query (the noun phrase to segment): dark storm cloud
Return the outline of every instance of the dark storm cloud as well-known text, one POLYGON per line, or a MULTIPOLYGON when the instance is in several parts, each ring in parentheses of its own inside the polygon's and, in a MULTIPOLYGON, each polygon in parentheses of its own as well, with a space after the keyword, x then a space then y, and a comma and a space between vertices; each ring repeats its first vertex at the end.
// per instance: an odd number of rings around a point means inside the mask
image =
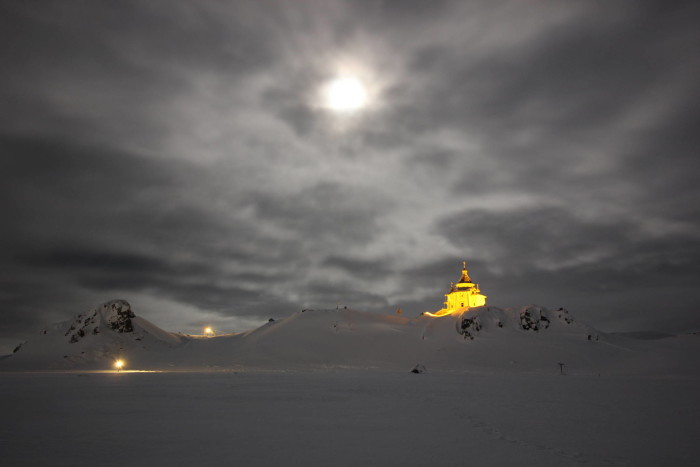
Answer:
POLYGON ((203 222, 206 214, 200 211, 188 212, 188 206, 183 201, 180 186, 196 178, 196 169, 187 164, 175 162, 165 165, 121 151, 117 152, 105 147, 83 146, 52 139, 4 137, 0 144, 4 155, 0 163, 7 178, 1 188, 5 208, 13 214, 15 221, 5 233, 9 236, 4 241, 14 241, 23 244, 54 239, 59 242, 69 241, 84 242, 120 243, 131 235, 138 237, 148 225, 158 223, 161 228, 152 230, 154 235, 162 235, 175 228, 181 228, 203 222), (24 235, 12 237, 13 229, 17 229, 24 235), (179 211, 177 216, 172 216, 175 206, 179 211), (110 232, 122 238, 110 238, 110 232))
POLYGON ((699 324, 686 311, 697 301, 699 198, 697 187, 700 59, 696 52, 698 7, 694 3, 617 2, 613 4, 546 2, 282 2, 272 1, 78 2, 4 3, 0 8, 0 49, 4 65, 0 75, 0 202, 6 223, 1 231, 0 334, 70 316, 117 295, 143 302, 156 323, 181 329, 215 317, 230 328, 305 308, 348 306, 374 311, 415 313, 437 308, 464 258, 493 305, 518 305, 530 302, 576 308, 596 323, 630 327, 664 321, 656 315, 658 294, 673 298, 664 303, 679 327, 699 324), (367 110, 351 117, 334 115, 319 103, 320 87, 340 69, 350 69, 365 78, 374 98, 367 110))
MULTIPOLYGON (((591 164, 597 158, 615 159, 619 154, 601 154, 600 149, 611 151, 627 150, 636 152, 637 148, 611 148, 610 143, 620 144, 619 135, 627 145, 652 133, 655 144, 664 149, 665 131, 687 126, 697 118, 696 105, 700 95, 693 83, 700 70, 700 59, 685 55, 698 34, 683 27, 689 15, 697 14, 697 8, 690 5, 673 8, 636 8, 624 3, 601 11, 591 5, 570 20, 547 27, 531 40, 480 51, 478 46, 455 47, 452 43, 430 45, 415 53, 411 66, 411 73, 432 77, 418 105, 397 109, 401 119, 414 131, 434 132, 435 127, 451 126, 486 140, 489 155, 507 162, 512 172, 540 171, 543 176, 559 175, 585 161, 573 151, 585 145, 591 164), (639 119, 641 128, 635 128, 634 119, 639 119)), ((698 147, 696 133, 686 133, 672 145, 684 155, 698 147)), ((663 156, 647 151, 633 162, 640 165, 663 156)), ((545 9, 541 15, 545 17, 553 11, 545 9)))
POLYGON ((342 270, 353 276, 363 276, 375 279, 385 277, 393 272, 387 268, 389 267, 380 260, 364 260, 339 256, 335 256, 331 255, 324 259, 323 265, 337 268, 342 270))
MULTIPOLYGON (((572 211, 553 207, 515 210, 495 213, 478 210, 471 210, 444 221, 440 227, 445 236, 461 248, 470 247, 487 252, 483 259, 493 264, 507 264, 507 274, 521 275, 531 270, 594 269, 602 267, 613 277, 626 270, 630 274, 630 278, 643 287, 647 287, 657 280, 653 271, 657 270, 669 280, 683 282, 688 272, 696 271, 700 252, 700 242, 692 236, 681 234, 670 234, 659 237, 651 233, 644 234, 637 226, 625 220, 581 219, 572 211), (673 274, 674 266, 678 268, 677 273, 673 274)), ((607 282, 606 277, 601 277, 602 281, 607 282)))
POLYGON ((303 100, 312 91, 319 79, 314 70, 304 69, 291 76, 287 76, 284 83, 271 87, 265 91, 262 97, 262 104, 271 109, 280 119, 288 124, 302 137, 308 136, 322 122, 322 116, 303 100))
POLYGON ((347 186, 343 187, 325 182, 320 183, 288 195, 272 195, 268 193, 258 193, 251 202, 259 218, 269 218, 280 231, 294 234, 300 238, 306 237, 316 242, 330 236, 331 240, 336 239, 346 240, 351 243, 369 241, 376 230, 376 219, 383 210, 381 200, 371 199, 358 190, 347 186), (357 202, 366 197, 365 202, 357 202))
MULTIPOLYGON (((157 290, 166 296, 175 296, 185 302, 213 309, 229 309, 225 302, 252 295, 234 287, 219 287, 214 294, 214 284, 225 274, 219 270, 219 261, 249 260, 252 253, 216 241, 224 235, 246 236, 245 228, 227 225, 213 212, 191 205, 181 188, 199 177, 196 168, 184 163, 160 164, 124 153, 115 154, 101 148, 70 146, 57 141, 6 140, 2 146, 5 155, 1 163, 9 180, 1 187, 7 211, 14 221, 3 230, 3 244, 16 246, 14 250, 7 250, 6 265, 14 264, 16 270, 33 269, 39 273, 37 287, 43 287, 44 274, 67 287, 80 286, 97 290, 157 290), (195 258, 182 258, 182 252, 195 258)), ((241 276, 250 281, 250 273, 241 276)))

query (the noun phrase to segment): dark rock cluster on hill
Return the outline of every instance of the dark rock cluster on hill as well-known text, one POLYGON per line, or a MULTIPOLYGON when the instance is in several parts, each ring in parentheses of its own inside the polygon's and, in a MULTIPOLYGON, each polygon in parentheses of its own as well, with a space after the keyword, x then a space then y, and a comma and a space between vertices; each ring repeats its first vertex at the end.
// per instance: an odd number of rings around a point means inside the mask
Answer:
POLYGON ((555 311, 551 311, 543 307, 535 306, 529 306, 521 309, 519 313, 520 325, 521 329, 526 330, 531 330, 535 332, 549 328, 553 321, 557 320, 566 324, 567 325, 571 325, 574 321, 573 316, 572 318, 567 309, 561 308, 555 311))
POLYGON ((476 333, 481 330, 481 324, 478 316, 471 318, 465 317, 457 322, 457 332, 465 338, 463 339, 469 339, 473 340, 476 333))
POLYGON ((66 336, 70 336, 70 343, 76 343, 87 334, 86 330, 89 328, 93 331, 98 328, 99 318, 97 314, 97 310, 93 310, 92 312, 85 315, 82 314, 78 315, 75 321, 71 325, 65 334, 66 336))
POLYGON ((123 333, 126 332, 133 332, 133 325, 131 319, 135 317, 135 315, 131 308, 129 303, 123 300, 116 300, 103 305, 103 307, 110 307, 110 312, 107 317, 107 322, 111 329, 117 332, 123 333))
POLYGON ((520 325, 523 330, 532 330, 537 332, 541 329, 547 329, 550 325, 550 320, 543 314, 541 309, 529 307, 520 312, 520 325))
POLYGON ((465 339, 473 340, 479 335, 481 331, 514 326, 523 331, 530 331, 539 332, 550 328, 555 324, 561 324, 567 327, 575 322, 566 309, 562 308, 553 311, 541 306, 529 305, 518 309, 514 308, 501 309, 494 307, 479 307, 466 311, 455 321, 456 332, 465 339))
POLYGON ((100 324, 104 324, 112 330, 119 333, 129 333, 134 331, 132 320, 135 316, 130 305, 126 300, 112 300, 84 315, 80 314, 70 326, 65 334, 69 339, 69 343, 76 343, 88 335, 96 335, 100 333, 100 324))

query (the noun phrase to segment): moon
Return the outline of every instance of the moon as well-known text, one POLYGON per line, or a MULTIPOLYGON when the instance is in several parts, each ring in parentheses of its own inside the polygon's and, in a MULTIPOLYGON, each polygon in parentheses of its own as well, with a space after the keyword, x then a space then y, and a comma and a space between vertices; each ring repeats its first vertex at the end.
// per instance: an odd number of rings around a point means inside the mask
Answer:
POLYGON ((354 112, 359 110, 367 105, 367 90, 361 81, 357 78, 353 76, 338 77, 329 82, 325 87, 324 92, 325 105, 329 109, 339 113, 347 113, 354 112))

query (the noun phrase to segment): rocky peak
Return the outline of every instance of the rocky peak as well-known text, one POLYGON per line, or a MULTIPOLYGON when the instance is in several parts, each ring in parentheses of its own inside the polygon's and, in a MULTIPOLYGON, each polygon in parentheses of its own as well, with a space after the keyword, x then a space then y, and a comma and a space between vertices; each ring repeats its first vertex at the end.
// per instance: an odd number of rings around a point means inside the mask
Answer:
POLYGON ((120 333, 133 332, 133 325, 131 319, 135 317, 135 315, 131 308, 130 304, 124 300, 113 300, 102 305, 102 314, 105 319, 108 326, 113 330, 120 333))
POLYGON ((135 316, 129 303, 125 300, 111 300, 85 314, 80 314, 76 318, 70 325, 65 334, 69 339, 69 343, 76 343, 86 336, 100 334, 102 325, 114 331, 120 333, 130 333, 134 331, 132 320, 135 316))

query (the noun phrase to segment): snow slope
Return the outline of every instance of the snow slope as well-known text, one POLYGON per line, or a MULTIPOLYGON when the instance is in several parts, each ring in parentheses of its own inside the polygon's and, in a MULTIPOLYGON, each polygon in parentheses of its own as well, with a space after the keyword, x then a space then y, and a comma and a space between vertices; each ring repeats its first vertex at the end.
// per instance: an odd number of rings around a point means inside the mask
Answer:
POLYGON ((136 357, 140 354, 164 352, 181 344, 183 340, 182 336, 164 331, 157 326, 143 318, 136 316, 128 302, 124 300, 112 300, 84 314, 79 314, 74 320, 55 324, 50 329, 42 330, 36 339, 23 343, 11 356, 0 360, 0 369, 20 370, 24 369, 61 370, 100 367, 108 366, 120 355, 125 352, 136 357))
POLYGON ((124 358, 129 369, 205 370, 246 369, 378 368, 390 370, 407 371, 419 364, 431 370, 526 372, 593 374, 684 374, 697 372, 700 336, 692 335, 650 340, 602 333, 574 319, 565 309, 551 310, 533 305, 514 309, 487 307, 474 308, 457 315, 436 318, 425 316, 411 318, 362 312, 353 310, 306 310, 247 332, 213 337, 191 336, 169 333, 135 315, 126 301, 118 300, 110 302, 24 345, 18 352, 0 362, 0 370, 44 369, 59 370, 108 369, 117 358, 124 358))

